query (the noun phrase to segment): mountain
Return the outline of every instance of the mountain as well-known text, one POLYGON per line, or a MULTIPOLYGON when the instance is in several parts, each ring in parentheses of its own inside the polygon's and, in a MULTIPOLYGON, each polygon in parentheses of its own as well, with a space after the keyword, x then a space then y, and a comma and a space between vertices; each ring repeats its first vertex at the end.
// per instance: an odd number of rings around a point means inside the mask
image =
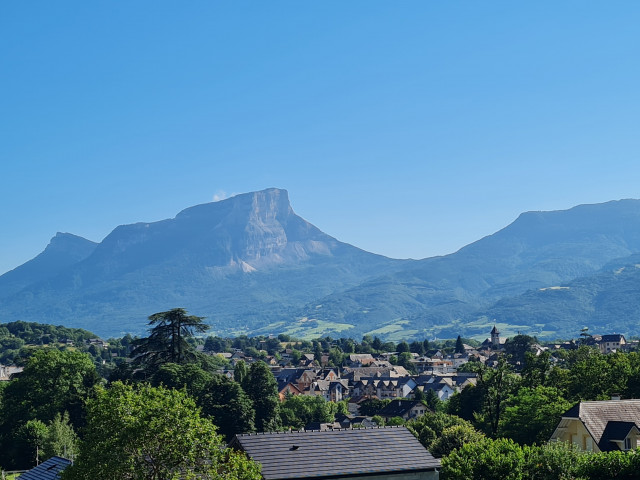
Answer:
POLYGON ((0 299, 11 295, 31 284, 47 280, 59 274, 69 267, 87 258, 95 249, 97 244, 81 237, 67 233, 58 232, 51 240, 49 244, 42 253, 20 266, 0 276, 0 299))
POLYGON ((115 335, 125 332, 144 333, 147 315, 176 307, 186 307, 193 315, 206 316, 217 331, 236 334, 253 332, 260 328, 276 329, 290 319, 295 309, 315 299, 360 283, 372 275, 392 271, 408 261, 400 261, 369 253, 330 237, 294 213, 285 190, 269 189, 185 209, 172 219, 117 227, 87 255, 80 255, 77 262, 64 268, 52 268, 47 276, 23 267, 22 288, 16 292, 17 283, 8 281, 3 289, 5 273, 0 279, 0 317, 7 319, 35 320, 84 327, 103 335, 115 335))
POLYGON ((272 189, 235 196, 226 200, 187 208, 171 219, 116 227, 99 245, 67 234, 58 234, 41 255, 0 277, 0 321, 29 320, 86 328, 104 336, 144 332, 147 315, 179 306, 196 315, 207 317, 213 333, 224 335, 286 333, 296 336, 355 336, 371 334, 390 339, 468 336, 484 337, 495 321, 505 336, 521 331, 546 337, 573 335, 586 325, 595 333, 640 333, 636 320, 640 302, 636 293, 640 272, 640 200, 622 200, 593 205, 582 205, 562 211, 524 213, 508 226, 449 255, 418 260, 396 260, 366 252, 327 235, 294 213, 285 190, 272 189))
MULTIPOLYGON (((582 205, 563 211, 522 213, 513 223, 496 233, 471 244, 450 255, 425 259, 400 270, 368 281, 345 291, 335 293, 319 301, 322 309, 306 308, 304 314, 360 326, 378 325, 378 328, 356 328, 353 332, 386 335, 396 339, 413 335, 424 337, 440 336, 447 338, 461 334, 469 336, 485 335, 493 321, 491 306, 500 299, 519 295, 527 291, 553 286, 596 272, 608 262, 640 251, 640 200, 622 200, 593 205, 582 205)), ((500 317, 510 333, 518 331, 538 331, 539 327, 524 328, 521 321, 516 322, 506 314, 500 317)), ((545 328, 550 335, 560 330, 545 328)), ((555 318, 555 323, 564 322, 564 318, 555 318)))
POLYGON ((640 254, 633 255, 610 262, 593 274, 581 277, 565 283, 545 288, 532 289, 520 295, 501 299, 482 313, 485 317, 494 319, 500 323, 509 322, 540 336, 563 338, 575 337, 582 327, 587 327, 592 333, 631 333, 638 334, 638 319, 640 319, 640 303, 637 298, 640 287, 640 254))

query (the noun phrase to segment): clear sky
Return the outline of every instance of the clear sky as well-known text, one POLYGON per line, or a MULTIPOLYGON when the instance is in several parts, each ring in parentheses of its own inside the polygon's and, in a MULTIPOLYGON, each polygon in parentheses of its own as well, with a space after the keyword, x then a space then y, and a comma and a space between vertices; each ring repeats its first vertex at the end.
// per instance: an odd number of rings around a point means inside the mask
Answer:
POLYGON ((508 225, 523 211, 564 209, 579 204, 640 196, 640 1, 549 1, 314 1, 10 1, 0 2, 0 273, 16 267, 42 251, 56 231, 69 232, 100 242, 116 225, 170 218, 186 207, 239 193, 272 187, 287 188, 294 210, 328 234, 372 252, 399 258, 419 258, 448 253, 508 225))

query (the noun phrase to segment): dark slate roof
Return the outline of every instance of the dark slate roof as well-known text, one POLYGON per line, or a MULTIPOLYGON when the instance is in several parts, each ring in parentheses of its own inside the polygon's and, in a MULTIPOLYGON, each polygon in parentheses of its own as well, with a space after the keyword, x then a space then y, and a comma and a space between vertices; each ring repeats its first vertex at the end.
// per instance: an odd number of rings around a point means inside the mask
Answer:
POLYGON ((562 415, 563 418, 579 418, 590 433, 601 450, 608 448, 608 445, 601 445, 601 441, 605 430, 609 422, 629 422, 635 424, 640 430, 640 399, 624 400, 590 401, 580 403, 569 410, 562 415))
POLYGON ((312 479, 407 472, 429 471, 440 467, 440 461, 434 458, 405 427, 389 427, 383 428, 323 431, 308 431, 243 435, 236 436, 230 446, 242 449, 254 460, 262 465, 261 475, 266 480, 313 478, 312 479))
POLYGON ((607 335, 602 335, 600 342, 620 342, 624 337, 623 335, 619 334, 611 334, 607 335))
POLYGON ((56 480, 60 478, 60 474, 65 468, 71 464, 71 461, 61 457, 55 456, 19 476, 19 480, 56 480))
POLYGON ((393 399, 389 404, 379 411, 379 415, 386 417, 401 417, 405 415, 413 408, 422 402, 415 400, 403 400, 393 399))
POLYGON ((619 446, 613 441, 623 441, 634 428, 637 430, 636 424, 632 422, 610 421, 607 424, 600 440, 599 445, 600 450, 605 451, 620 450, 619 446))

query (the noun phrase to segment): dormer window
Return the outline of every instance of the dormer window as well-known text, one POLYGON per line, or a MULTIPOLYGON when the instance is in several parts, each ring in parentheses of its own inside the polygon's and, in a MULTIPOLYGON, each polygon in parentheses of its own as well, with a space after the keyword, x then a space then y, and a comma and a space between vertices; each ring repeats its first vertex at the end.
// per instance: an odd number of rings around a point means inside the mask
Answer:
POLYGON ((630 450, 631 448, 631 438, 627 437, 624 441, 624 450, 630 450))

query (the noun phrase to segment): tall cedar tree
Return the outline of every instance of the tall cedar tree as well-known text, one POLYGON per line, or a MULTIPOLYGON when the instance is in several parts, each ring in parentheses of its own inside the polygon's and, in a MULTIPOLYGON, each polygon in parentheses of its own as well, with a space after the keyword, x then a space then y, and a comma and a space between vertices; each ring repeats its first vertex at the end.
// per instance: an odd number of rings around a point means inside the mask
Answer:
POLYGON ((177 308, 169 311, 156 313, 149 316, 150 336, 136 340, 131 354, 135 363, 153 371, 161 365, 167 363, 184 364, 195 360, 195 349, 187 342, 187 338, 191 337, 198 333, 204 333, 210 327, 204 323, 204 317, 189 315, 183 308, 177 308))

